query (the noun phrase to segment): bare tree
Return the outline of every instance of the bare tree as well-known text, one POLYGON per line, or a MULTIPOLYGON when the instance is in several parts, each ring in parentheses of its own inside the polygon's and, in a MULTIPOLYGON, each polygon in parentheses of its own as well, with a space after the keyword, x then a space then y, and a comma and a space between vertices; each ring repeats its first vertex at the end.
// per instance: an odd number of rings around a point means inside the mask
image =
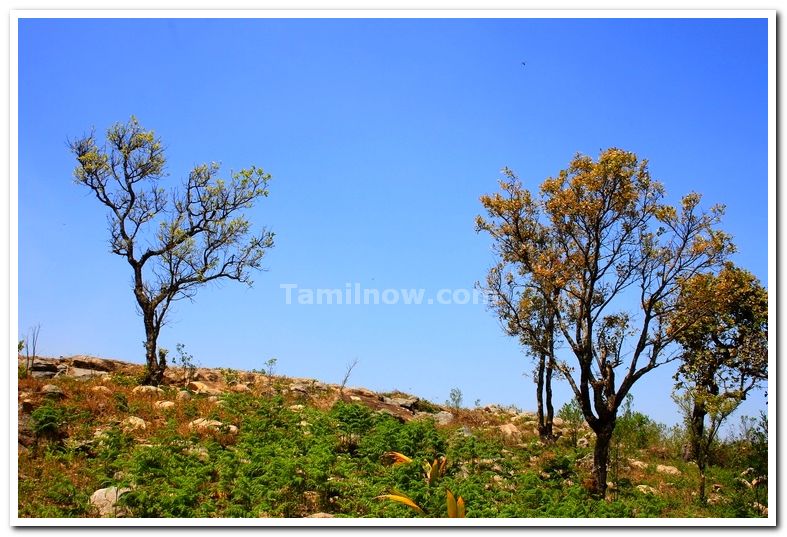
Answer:
POLYGON ((33 363, 36 357, 37 349, 37 343, 39 336, 41 325, 37 324, 29 330, 24 346, 25 352, 25 376, 29 376, 30 374, 33 363))
POLYGON ((144 382, 157 384, 161 382, 166 365, 165 360, 157 360, 156 347, 158 336, 173 303, 184 298, 192 299, 200 286, 222 279, 234 280, 251 285, 250 271, 261 268, 264 252, 273 246, 273 233, 263 229, 259 234, 252 234, 250 222, 241 214, 242 210, 251 208, 257 199, 268 196, 269 174, 254 166, 230 174, 229 181, 218 178, 219 165, 215 163, 199 165, 193 168, 181 188, 168 192, 159 186, 159 180, 165 176, 164 146, 152 131, 145 131, 133 116, 128 123, 112 125, 106 132, 106 145, 98 146, 93 133, 68 143, 78 162, 74 175, 77 183, 88 187, 99 201, 109 209, 108 216, 111 252, 124 258, 132 269, 134 295, 144 323, 147 372, 144 382))
POLYGON ((352 373, 352 372, 359 362, 359 360, 356 356, 352 361, 348 363, 340 386, 340 396, 343 396, 346 385, 352 373))

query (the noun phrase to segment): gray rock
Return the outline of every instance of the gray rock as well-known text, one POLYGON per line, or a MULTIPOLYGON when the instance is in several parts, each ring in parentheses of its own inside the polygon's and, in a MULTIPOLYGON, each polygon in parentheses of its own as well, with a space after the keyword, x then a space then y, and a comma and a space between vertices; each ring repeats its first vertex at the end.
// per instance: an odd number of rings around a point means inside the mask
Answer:
POLYGON ((129 432, 139 430, 146 430, 147 424, 144 420, 138 417, 134 416, 130 416, 120 423, 123 427, 124 431, 129 432))
POLYGON ((188 389, 198 394, 203 394, 216 396, 222 394, 222 391, 218 389, 210 387, 202 382, 196 381, 191 381, 187 386, 188 389))
POLYGON ((512 423, 506 423, 498 427, 500 431, 504 434, 504 436, 508 438, 517 437, 521 434, 520 430, 512 423))
POLYGON ((35 360, 31 363, 30 372, 47 372, 56 373, 59 368, 57 363, 51 362, 47 362, 35 360))
POLYGON ((297 392, 306 395, 310 394, 309 393, 308 387, 302 384, 298 383, 294 383, 289 386, 289 390, 293 392, 297 392))
POLYGON ((102 385, 96 385, 98 386, 93 386, 91 389, 92 392, 104 395, 111 395, 112 391, 107 387, 102 385))
POLYGON ((98 358, 87 356, 78 356, 71 359, 72 368, 76 368, 90 370, 105 372, 113 371, 116 365, 112 362, 98 358))
POLYGON ((98 376, 102 376, 106 373, 103 371, 95 370, 76 367, 71 367, 68 371, 67 375, 77 379, 85 379, 94 377, 98 376))
POLYGON ((636 490, 640 492, 640 493, 647 494, 657 495, 658 491, 652 487, 648 485, 642 484, 636 486, 636 490))
POLYGON ((144 385, 140 386, 133 387, 132 393, 137 394, 151 394, 156 395, 164 393, 162 389, 155 386, 144 385))
POLYGON ((418 402, 419 398, 410 396, 412 397, 383 397, 383 402, 386 404, 403 407, 411 411, 418 402))
POLYGON ((445 411, 441 411, 433 415, 435 422, 440 425, 447 425, 453 422, 455 418, 451 412, 445 411))
POLYGON ((41 389, 41 393, 49 397, 53 397, 60 398, 65 397, 64 391, 60 387, 50 384, 46 384, 41 389))
POLYGON ((660 465, 660 464, 656 466, 656 472, 661 473, 668 475, 674 475, 676 476, 681 475, 681 471, 677 468, 673 466, 667 465, 660 465))
POLYGON ((46 378, 44 379, 53 378, 57 374, 58 370, 57 364, 50 362, 46 362, 34 360, 30 366, 29 375, 34 378, 46 378))
POLYGON ((97 490, 90 496, 90 503, 98 510, 100 517, 113 517, 121 514, 116 507, 117 501, 123 494, 131 491, 131 488, 118 488, 114 486, 109 487, 97 490))

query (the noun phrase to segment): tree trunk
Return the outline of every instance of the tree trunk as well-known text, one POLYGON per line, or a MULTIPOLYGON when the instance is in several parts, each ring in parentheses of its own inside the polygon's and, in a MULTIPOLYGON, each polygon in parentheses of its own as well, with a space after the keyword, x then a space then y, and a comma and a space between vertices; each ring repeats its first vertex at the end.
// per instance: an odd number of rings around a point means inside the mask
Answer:
POLYGON ((707 450, 705 446, 705 430, 704 423, 707 412, 704 405, 695 401, 691 418, 691 446, 693 458, 697 464, 700 476, 699 493, 700 502, 705 500, 705 491, 706 479, 705 474, 707 459, 707 450))
POLYGON ((537 377, 537 415, 539 435, 541 439, 545 439, 547 434, 546 429, 546 422, 544 412, 544 388, 545 366, 545 357, 542 353, 539 357, 537 377))
POLYGON ((554 439, 555 437, 553 431, 554 410, 552 402, 552 379, 554 367, 554 352, 548 357, 545 374, 545 393, 546 415, 547 433, 550 439, 554 439))
POLYGON ((595 487, 594 494, 602 499, 605 497, 607 486, 607 478, 609 455, 609 449, 612 435, 614 428, 614 422, 603 425, 596 431, 596 440, 594 450, 594 485, 595 487))
POLYGON ((155 324, 153 312, 143 311, 143 316, 146 335, 145 345, 146 361, 146 372, 143 380, 143 384, 150 385, 159 385, 163 378, 165 364, 158 361, 156 356, 157 342, 160 327, 155 324))

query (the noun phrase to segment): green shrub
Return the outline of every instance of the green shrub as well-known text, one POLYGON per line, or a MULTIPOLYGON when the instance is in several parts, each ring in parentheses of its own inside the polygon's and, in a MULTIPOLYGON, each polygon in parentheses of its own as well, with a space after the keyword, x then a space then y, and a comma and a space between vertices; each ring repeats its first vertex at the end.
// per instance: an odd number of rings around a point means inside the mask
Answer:
POLYGON ((31 414, 32 430, 37 438, 61 439, 65 434, 64 428, 68 423, 68 417, 64 408, 50 401, 34 410, 31 414))

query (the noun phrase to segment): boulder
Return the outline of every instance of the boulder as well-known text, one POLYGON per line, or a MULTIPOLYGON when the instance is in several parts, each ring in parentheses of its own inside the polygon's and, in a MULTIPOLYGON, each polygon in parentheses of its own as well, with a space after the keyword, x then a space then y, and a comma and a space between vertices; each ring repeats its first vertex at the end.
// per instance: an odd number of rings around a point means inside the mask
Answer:
POLYGON ((306 518, 333 518, 336 516, 335 515, 328 513, 323 512, 319 512, 307 516, 306 518))
POLYGON ((519 429, 515 425, 511 423, 506 423, 498 427, 505 437, 509 438, 518 437, 521 433, 519 429))
POLYGON ((635 468, 641 470, 645 470, 650 466, 646 463, 638 460, 632 459, 629 460, 629 465, 633 468, 635 468))
POLYGON ((553 420, 553 425, 556 427, 562 427, 564 424, 565 423, 563 419, 558 417, 554 417, 553 420))
POLYGON ((240 384, 236 384, 231 387, 231 391, 238 393, 245 393, 250 391, 248 385, 238 383, 240 384))
POLYGON ((303 396, 309 396, 309 390, 307 386, 303 384, 299 383, 294 383, 289 386, 289 390, 303 396))
POLYGON ((440 425, 447 425, 453 422, 455 418, 453 414, 447 411, 441 411, 433 415, 435 422, 440 425))
POLYGON ((51 384, 46 384, 41 389, 41 393, 48 397, 61 398, 65 397, 64 391, 59 387, 55 385, 51 384))
POLYGON ((214 372, 208 369, 198 369, 195 373, 193 377, 195 381, 202 381, 215 382, 219 380, 219 376, 214 372))
POLYGON ((58 372, 58 364, 49 361, 45 362, 43 361, 33 360, 33 361, 30 367, 30 372, 49 372, 54 373, 58 372))
POLYGON ((180 390, 176 396, 177 401, 187 401, 192 399, 191 393, 185 390, 180 390))
POLYGON ((681 471, 674 466, 664 465, 660 464, 656 466, 656 471, 663 474, 676 476, 681 475, 681 471))
POLYGON ((154 407, 158 409, 165 410, 171 409, 175 407, 175 403, 170 401, 157 401, 154 403, 154 407))
POLYGON ((93 377, 102 376, 106 373, 105 372, 91 369, 80 368, 76 367, 72 367, 67 371, 67 375, 76 379, 88 379, 93 377))
POLYGON ((156 395, 164 393, 162 389, 158 387, 154 386, 146 385, 137 386, 133 388, 132 393, 136 394, 151 395, 156 395))
POLYGON ((353 387, 355 388, 350 388, 345 391, 353 395, 375 399, 379 399, 379 395, 371 390, 365 388, 361 388, 353 387))
POLYGON ((419 399, 413 396, 408 397, 383 397, 383 402, 390 405, 403 407, 409 410, 412 410, 414 406, 418 403, 419 399))
POLYGON ((107 387, 102 385, 99 385, 91 387, 91 392, 98 394, 110 396, 113 392, 107 387))
POLYGON ((77 368, 86 370, 90 370, 106 372, 114 371, 116 364, 113 362, 94 357, 86 356, 78 356, 71 359, 72 368, 77 368))
POLYGON ((116 507, 117 501, 123 494, 131 491, 131 488, 118 488, 114 486, 109 487, 97 490, 91 495, 90 502, 98 511, 100 517, 114 517, 120 514, 116 507))
MULTIPOLYGON (((211 430, 222 430, 225 426, 222 422, 215 420, 211 420, 204 418, 199 418, 189 423, 189 428, 190 430, 203 432, 211 430)), ((238 428, 234 425, 227 425, 228 433, 235 434, 238 432, 238 428)))
MULTIPOLYGON (((382 407, 377 410, 377 413, 382 414, 386 414, 391 416, 396 419, 402 423, 406 422, 411 416, 408 415, 407 417, 401 415, 401 413, 396 411, 391 408, 382 407)), ((393 407, 396 408, 401 408, 399 407, 393 407)))
POLYGON ((50 362, 43 362, 34 360, 30 368, 30 375, 34 378, 52 378, 59 372, 57 364, 50 362))
POLYGON ((122 424, 124 431, 128 432, 140 430, 145 430, 147 427, 147 423, 142 419, 135 416, 131 416, 123 420, 122 424))
POLYGON ((187 386, 188 389, 198 394, 212 395, 216 396, 222 394, 221 390, 211 387, 202 382, 198 381, 191 381, 187 386))
POLYGON ((658 491, 652 487, 648 485, 642 484, 636 486, 636 488, 640 493, 656 495, 658 491))

